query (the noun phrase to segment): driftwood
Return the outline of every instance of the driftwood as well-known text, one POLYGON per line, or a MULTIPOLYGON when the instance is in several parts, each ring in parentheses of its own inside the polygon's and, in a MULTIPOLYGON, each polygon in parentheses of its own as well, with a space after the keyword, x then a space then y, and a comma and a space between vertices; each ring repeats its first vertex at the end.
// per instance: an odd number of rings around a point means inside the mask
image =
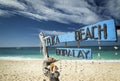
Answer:
POLYGON ((49 36, 45 37, 43 32, 40 32, 39 36, 43 50, 42 48, 42 54, 43 52, 44 59, 48 59, 49 57, 49 55, 47 51, 48 51, 47 48, 46 43, 46 39, 50 37, 49 36))

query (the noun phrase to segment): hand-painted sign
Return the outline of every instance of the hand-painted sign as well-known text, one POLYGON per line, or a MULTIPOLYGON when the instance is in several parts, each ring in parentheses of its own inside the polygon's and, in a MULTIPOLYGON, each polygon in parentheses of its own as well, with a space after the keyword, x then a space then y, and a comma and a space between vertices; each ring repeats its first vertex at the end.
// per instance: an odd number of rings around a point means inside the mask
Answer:
POLYGON ((91 53, 91 49, 83 48, 57 48, 56 51, 56 55, 59 55, 71 57, 77 57, 83 59, 91 59, 92 57, 91 53))
POLYGON ((80 29, 70 33, 62 34, 64 35, 53 36, 49 38, 47 38, 46 43, 47 46, 49 46, 57 44, 63 42, 78 41, 86 40, 87 41, 97 40, 102 41, 116 41, 116 34, 115 25, 113 20, 107 20, 105 21, 99 22, 95 24, 83 27, 84 28, 80 28, 80 29))
POLYGON ((116 39, 116 34, 115 25, 113 20, 105 20, 107 21, 100 22, 93 25, 85 26, 85 27, 80 29, 76 31, 75 32, 75 39, 76 41, 81 40, 96 40, 96 39, 100 41, 115 41, 116 39))

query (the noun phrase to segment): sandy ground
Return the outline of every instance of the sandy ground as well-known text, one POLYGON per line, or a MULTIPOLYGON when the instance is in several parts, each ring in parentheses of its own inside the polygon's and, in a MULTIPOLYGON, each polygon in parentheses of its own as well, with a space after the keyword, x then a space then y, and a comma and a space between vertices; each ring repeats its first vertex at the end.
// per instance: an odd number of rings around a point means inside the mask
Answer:
MULTIPOLYGON (((60 74, 60 78, 59 76, 60 81, 120 81, 120 62, 97 62, 91 61, 93 62, 73 61, 67 61, 63 60, 55 63, 58 66, 60 74)), ((46 81, 49 81, 48 78, 43 75, 42 70, 42 60, 25 60, 17 61, 13 60, 15 61, 9 60, 0 60, 0 81, 43 81, 43 79, 46 79, 46 81)))

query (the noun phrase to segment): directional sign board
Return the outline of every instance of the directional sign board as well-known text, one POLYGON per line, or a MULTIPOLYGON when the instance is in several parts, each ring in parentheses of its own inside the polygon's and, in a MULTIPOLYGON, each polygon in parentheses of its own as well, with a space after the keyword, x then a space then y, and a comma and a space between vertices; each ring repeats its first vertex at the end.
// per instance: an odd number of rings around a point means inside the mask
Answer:
POLYGON ((73 32, 64 34, 63 35, 53 36, 52 36, 46 40, 46 45, 49 46, 57 44, 63 42, 78 41, 84 41, 82 40, 91 41, 95 40, 99 41, 97 40, 102 41, 116 41, 116 31, 115 27, 114 20, 107 20, 105 21, 99 22, 95 24, 86 26, 79 29, 73 32))
POLYGON ((85 48, 57 48, 56 51, 56 55, 59 55, 71 57, 75 57, 83 59, 91 59, 92 58, 91 49, 85 48))

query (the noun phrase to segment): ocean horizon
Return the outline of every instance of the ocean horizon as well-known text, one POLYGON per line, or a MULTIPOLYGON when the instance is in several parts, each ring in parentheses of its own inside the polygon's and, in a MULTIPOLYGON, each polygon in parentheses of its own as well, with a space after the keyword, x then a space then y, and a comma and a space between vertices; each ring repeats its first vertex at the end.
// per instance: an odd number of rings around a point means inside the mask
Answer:
MULTIPOLYGON (((38 59, 43 59, 43 54, 42 56, 41 48, 39 47, 2 47, 4 48, 0 48, 0 60, 10 60, 14 59, 12 60, 18 59, 22 60, 23 59, 29 59, 27 60, 31 59, 35 59, 33 60, 38 59)), ((90 48, 92 52, 92 59, 88 59, 91 60, 120 60, 120 47, 117 48, 117 49, 113 46, 101 46, 100 48, 97 46, 90 46, 86 47, 80 47, 83 48, 90 48)), ((56 49, 56 47, 48 47, 48 52, 50 57, 54 57, 54 58, 63 60, 67 59, 65 60, 82 60, 81 58, 75 57, 71 57, 56 55, 55 51, 56 49)), ((70 48, 74 48, 76 47, 72 47, 70 48)))

